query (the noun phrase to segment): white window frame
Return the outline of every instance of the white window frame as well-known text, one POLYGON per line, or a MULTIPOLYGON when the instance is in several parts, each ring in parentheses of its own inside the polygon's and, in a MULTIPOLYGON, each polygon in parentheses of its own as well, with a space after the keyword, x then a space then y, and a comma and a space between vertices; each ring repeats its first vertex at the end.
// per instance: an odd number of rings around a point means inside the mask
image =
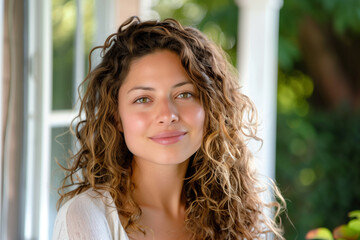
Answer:
MULTIPOLYGON (((26 158, 25 214, 25 220, 24 239, 37 239, 42 240, 49 239, 49 235, 52 231, 53 226, 49 226, 49 219, 51 167, 51 162, 54 161, 51 157, 51 129, 58 127, 68 127, 77 113, 77 107, 73 110, 52 110, 52 9, 52 0, 30 0, 28 12, 29 33, 28 42, 28 57, 29 65, 28 86, 26 122, 27 135, 26 158)), ((124 7, 129 3, 134 4, 134 0, 104 1, 95 0, 95 21, 102 31, 96 32, 94 45, 98 44, 102 44, 108 35, 116 30, 119 24, 116 20, 116 7, 124 7)), ((82 0, 76 0, 77 10, 77 21, 75 45, 75 75, 73 99, 75 103, 78 97, 77 88, 84 76, 84 41, 82 31, 82 0)), ((142 0, 137 3, 142 12, 146 12, 144 6, 150 7, 151 0, 142 0)), ((129 13, 135 15, 138 13, 129 13)))
MULTIPOLYGON (((27 129, 26 188, 25 219, 24 239, 49 239, 49 235, 52 230, 53 226, 49 226, 49 215, 51 168, 51 162, 54 161, 51 157, 51 129, 58 127, 65 127, 69 126, 71 121, 76 115, 76 110, 52 110, 52 22, 52 1, 46 0, 34 0, 29 3, 29 40, 28 44, 29 54, 28 98, 27 129)), ((84 41, 82 32, 81 1, 77 0, 77 8, 78 14, 77 23, 75 55, 75 79, 74 84, 77 86, 84 73, 84 64, 83 53, 84 41)), ((77 99, 77 91, 74 91, 74 99, 77 99)))
MULTIPOLYGON (((2 218, 3 214, 3 188, 4 184, 3 167, 3 157, 2 159, 3 153, 3 140, 1 130, 0 133, 0 232, 4 231, 2 230, 5 224, 4 223, 2 218)), ((1 77, 0 84, 0 92, 2 96, 3 90, 3 59, 4 29, 4 24, 0 24, 0 73, 1 77)), ((2 122, 3 116, 2 117, 3 110, 3 100, 1 95, 0 100, 0 129, 1 129, 3 125, 3 120, 2 122)), ((4 0, 0 0, 0 20, 4 19, 4 0)), ((0 238, 2 238, 4 234, 0 233, 0 238)), ((1 23, 3 23, 2 20, 1 23)))
POLYGON ((48 239, 48 234, 49 228, 47 218, 48 217, 50 176, 49 172, 50 162, 50 136, 51 130, 50 120, 52 96, 52 53, 51 6, 52 2, 47 0, 34 0, 29 2, 28 17, 29 28, 28 49, 29 63, 28 88, 28 109, 26 123, 27 121, 26 172, 26 183, 25 220, 24 239, 48 239))

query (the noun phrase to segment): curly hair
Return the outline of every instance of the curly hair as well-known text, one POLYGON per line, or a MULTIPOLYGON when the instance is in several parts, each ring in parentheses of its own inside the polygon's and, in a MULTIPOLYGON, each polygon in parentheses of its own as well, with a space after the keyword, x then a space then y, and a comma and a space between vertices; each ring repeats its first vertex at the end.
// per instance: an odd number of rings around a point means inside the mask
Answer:
POLYGON ((174 52, 180 57, 182 66, 199 92, 199 99, 205 111, 204 135, 201 146, 197 152, 191 157, 184 182, 183 190, 186 197, 186 212, 185 225, 192 234, 194 239, 263 239, 271 235, 283 240, 281 222, 276 220, 284 206, 284 200, 274 184, 272 188, 277 200, 266 204, 259 195, 265 190, 259 184, 256 173, 252 165, 252 155, 247 146, 249 139, 261 140, 256 136, 257 124, 257 114, 254 106, 247 96, 241 93, 236 73, 222 49, 210 41, 197 29, 190 27, 184 27, 174 19, 166 19, 162 21, 141 21, 136 17, 132 17, 119 27, 118 31, 107 38, 103 46, 94 47, 89 56, 90 65, 88 75, 78 89, 86 89, 84 96, 80 98, 81 104, 79 114, 73 121, 74 127, 70 129, 79 142, 80 150, 69 159, 69 166, 64 168, 67 172, 59 191, 60 196, 58 207, 66 200, 90 188, 108 191, 112 196, 118 212, 122 219, 125 219, 125 230, 129 233, 135 231, 145 232, 138 222, 141 216, 141 209, 131 196, 134 186, 131 180, 133 155, 127 148, 123 134, 117 129, 118 121, 117 103, 119 90, 128 73, 132 61, 159 50, 169 50, 174 52), (91 71, 91 56, 94 50, 102 49, 102 62, 91 71), (266 214, 266 209, 270 210, 271 214, 266 214))

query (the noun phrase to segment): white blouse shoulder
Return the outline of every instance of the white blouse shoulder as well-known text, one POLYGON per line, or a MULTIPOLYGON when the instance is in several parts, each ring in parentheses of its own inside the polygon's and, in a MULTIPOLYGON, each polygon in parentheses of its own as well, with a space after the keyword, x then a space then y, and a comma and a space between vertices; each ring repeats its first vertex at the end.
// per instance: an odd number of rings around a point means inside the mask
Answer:
POLYGON ((121 223, 112 198, 109 192, 103 191, 96 192, 91 188, 67 201, 60 209, 57 215, 55 222, 53 234, 53 240, 70 240, 75 239, 98 240, 129 240, 121 223))

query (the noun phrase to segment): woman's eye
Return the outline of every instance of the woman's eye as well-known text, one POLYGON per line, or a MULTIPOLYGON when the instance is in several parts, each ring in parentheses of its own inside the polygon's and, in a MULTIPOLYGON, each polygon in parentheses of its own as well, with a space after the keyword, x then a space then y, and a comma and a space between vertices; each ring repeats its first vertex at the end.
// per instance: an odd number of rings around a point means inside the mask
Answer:
POLYGON ((136 99, 134 103, 146 103, 150 102, 150 99, 147 97, 140 97, 142 98, 138 98, 137 101, 136 99))
POLYGON ((193 94, 189 92, 185 92, 180 94, 179 93, 178 98, 189 98, 193 97, 193 94))

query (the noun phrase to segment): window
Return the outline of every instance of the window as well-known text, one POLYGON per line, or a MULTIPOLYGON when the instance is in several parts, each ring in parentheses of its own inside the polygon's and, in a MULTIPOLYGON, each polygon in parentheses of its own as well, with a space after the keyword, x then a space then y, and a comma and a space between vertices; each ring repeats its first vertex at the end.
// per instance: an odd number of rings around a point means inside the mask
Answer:
POLYGON ((51 239, 56 212, 56 203, 58 199, 57 189, 64 175, 54 159, 64 166, 69 149, 74 149, 74 140, 71 135, 65 133, 76 114, 77 87, 86 75, 88 63, 88 53, 92 47, 103 43, 108 35, 115 32, 120 23, 130 16, 145 13, 150 4, 151 0, 126 0, 112 1, 84 0, 33 0, 27 4, 28 35, 27 44, 29 68, 29 73, 26 79, 27 83, 26 110, 25 116, 26 128, 25 172, 26 177, 25 192, 24 229, 24 239, 51 239))
POLYGON ((115 1, 73 0, 37 0, 30 3, 28 7, 29 33, 28 46, 30 67, 28 79, 27 119, 26 180, 25 220, 24 239, 51 239, 52 230, 56 214, 56 203, 58 199, 57 189, 64 175, 55 160, 66 166, 65 161, 67 157, 68 149, 74 148, 74 140, 71 135, 65 133, 68 129, 71 121, 76 115, 77 87, 86 74, 88 54, 91 47, 104 41, 107 35, 116 30, 115 11, 115 1), (95 31, 98 26, 102 26, 100 31, 95 31))

